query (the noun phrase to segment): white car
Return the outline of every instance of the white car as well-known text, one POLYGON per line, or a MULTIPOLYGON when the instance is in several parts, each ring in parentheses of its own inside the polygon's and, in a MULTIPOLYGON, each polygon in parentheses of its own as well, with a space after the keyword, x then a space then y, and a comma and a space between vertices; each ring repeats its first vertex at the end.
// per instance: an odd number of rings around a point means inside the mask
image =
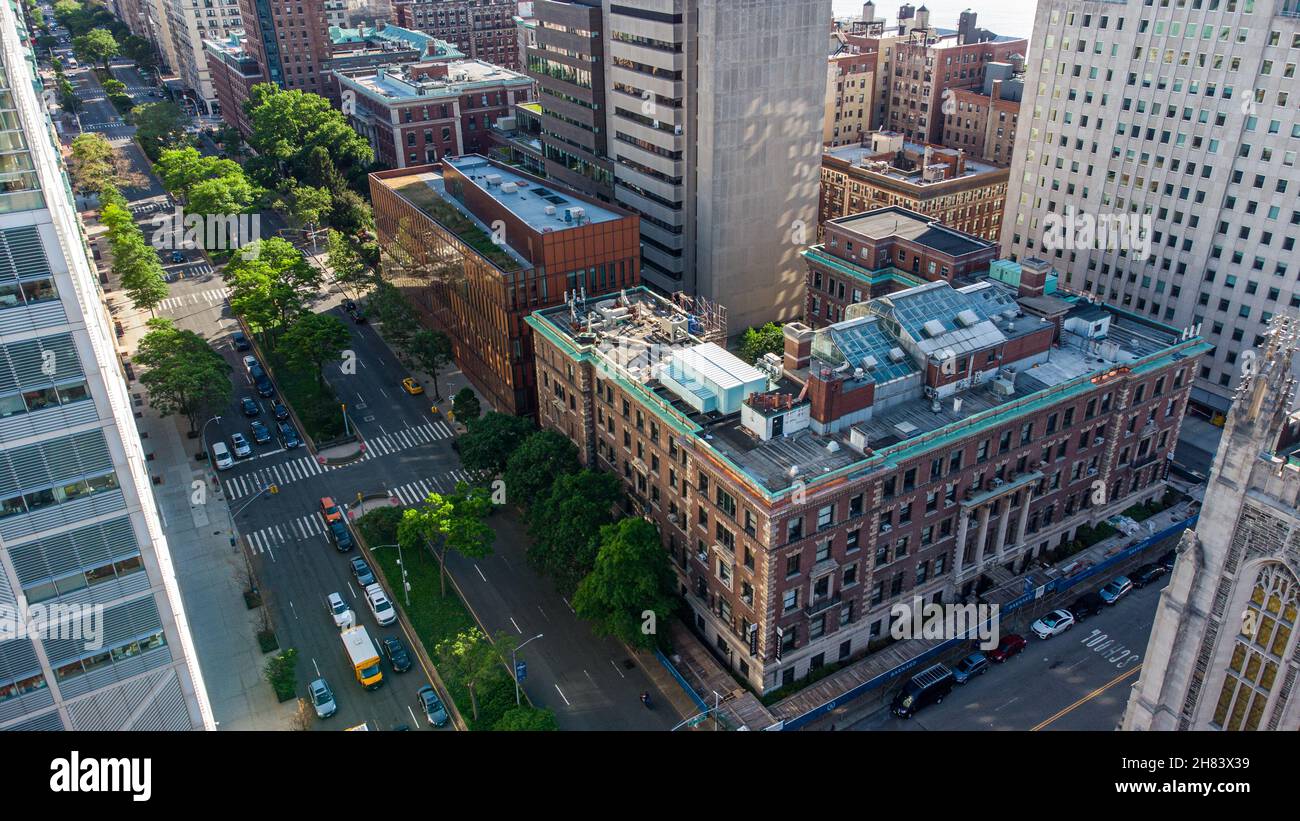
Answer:
POLYGON ((231 435, 231 440, 235 456, 241 458, 245 458, 251 456, 252 452, 251 446, 242 433, 237 432, 231 435))
POLYGON ((213 443, 211 447, 211 453, 216 466, 218 470, 226 470, 232 468, 234 464, 230 451, 224 442, 217 441, 213 443))
POLYGON ((309 683, 309 690, 316 713, 322 719, 330 717, 337 712, 337 705, 332 692, 324 678, 319 678, 309 683))
POLYGON ((247 370, 251 371, 252 367, 259 364, 255 356, 251 355, 245 355, 243 358, 243 363, 246 369, 247 370))
POLYGON ((382 626, 393 624, 397 618, 395 609, 382 587, 379 583, 374 583, 365 588, 367 602, 378 623, 382 626))
POLYGON ((328 605, 334 620, 335 625, 340 629, 347 629, 355 626, 355 615, 344 600, 339 593, 335 592, 328 595, 328 605))
POLYGON ((1063 609, 1057 609, 1037 620, 1031 626, 1031 630, 1041 639, 1047 639, 1060 634, 1071 628, 1075 622, 1073 615, 1063 609))

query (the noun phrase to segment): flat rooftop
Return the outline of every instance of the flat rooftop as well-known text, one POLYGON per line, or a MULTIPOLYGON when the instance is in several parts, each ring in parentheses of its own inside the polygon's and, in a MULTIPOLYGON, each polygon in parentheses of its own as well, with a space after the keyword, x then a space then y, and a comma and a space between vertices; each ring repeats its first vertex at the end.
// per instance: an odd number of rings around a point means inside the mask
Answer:
MULTIPOLYGON (((986 174, 1008 173, 1007 167, 1000 167, 974 159, 969 154, 965 154, 965 170, 962 174, 943 180, 932 182, 924 181, 919 163, 915 169, 907 171, 891 166, 887 170, 879 171, 863 167, 863 161, 881 154, 871 146, 849 145, 823 149, 825 154, 845 162, 866 173, 918 185, 932 185, 955 180, 966 179, 986 174)), ((923 145, 911 142, 905 142, 904 147, 906 151, 922 155, 925 149, 923 145)), ((935 162, 943 162, 943 156, 936 153, 935 162)))
POLYGON ((462 157, 446 158, 443 162, 457 169, 469 180, 513 215, 538 232, 563 230, 577 226, 579 221, 565 221, 566 208, 582 208, 581 225, 602 223, 622 219, 625 215, 546 185, 538 184, 534 178, 524 176, 507 167, 493 163, 481 156, 467 155, 462 157), (509 191, 508 184, 514 184, 514 192, 509 191), (490 182, 488 177, 500 177, 490 182))
POLYGON ((505 83, 530 84, 531 80, 520 73, 476 59, 451 61, 447 63, 448 77, 411 77, 410 64, 380 67, 373 73, 364 73, 339 77, 343 82, 353 84, 374 97, 387 101, 448 97, 456 97, 479 88, 505 83))
POLYGON ((955 256, 959 256, 991 248, 991 243, 946 227, 931 218, 900 208, 890 207, 857 215, 831 220, 833 224, 869 238, 879 240, 895 236, 910 240, 926 247, 955 256))
POLYGON ((508 272, 532 267, 526 258, 507 243, 494 243, 491 239, 491 229, 461 203, 447 193, 442 173, 426 170, 387 178, 372 177, 429 217, 442 225, 502 270, 508 272))

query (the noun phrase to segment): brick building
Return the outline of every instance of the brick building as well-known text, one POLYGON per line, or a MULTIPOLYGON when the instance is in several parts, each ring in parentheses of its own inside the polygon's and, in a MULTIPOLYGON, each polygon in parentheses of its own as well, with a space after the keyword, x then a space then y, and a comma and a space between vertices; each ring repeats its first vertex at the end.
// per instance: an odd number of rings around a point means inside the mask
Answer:
POLYGON ((245 48, 246 38, 241 34, 235 34, 222 41, 205 40, 204 47, 210 79, 220 108, 222 119, 248 137, 252 132, 252 127, 242 103, 248 99, 251 87, 266 81, 255 59, 245 48))
POLYGON ((950 111, 944 118, 942 142, 946 147, 962 149, 976 158, 1001 166, 1009 166, 1019 118, 1020 103, 1023 93, 1023 74, 1015 76, 1013 64, 990 64, 986 72, 984 88, 979 90, 962 89, 954 91, 950 111))
POLYGON ((823 143, 834 146, 859 143, 864 133, 872 131, 872 117, 876 104, 876 77, 878 54, 874 50, 861 53, 844 53, 831 56, 828 65, 825 118, 823 128, 823 143))
POLYGON ((994 280, 957 288, 940 280, 855 305, 844 321, 816 331, 798 322, 785 325, 786 351, 751 366, 692 332, 699 320, 645 289, 535 312, 525 320, 534 330, 541 424, 575 440, 584 464, 621 476, 631 510, 657 523, 696 630, 730 668, 764 693, 792 683, 823 665, 857 658, 886 641, 891 605, 952 600, 980 589, 1024 586, 1017 576, 1048 550, 1071 543, 1079 529, 1160 493, 1198 359, 1208 347, 1199 339, 1112 307, 1045 295, 1042 280, 1027 274, 1016 291, 994 280))
POLYGON ((521 416, 536 413, 536 397, 531 335, 522 321, 530 312, 562 303, 567 292, 583 289, 592 296, 636 286, 640 282, 638 217, 475 154, 445 159, 440 163, 374 173, 369 177, 381 250, 381 274, 404 292, 428 326, 444 331, 453 340, 455 359, 476 388, 496 410, 521 416))
POLYGON ((267 81, 287 90, 299 90, 325 96, 338 103, 335 86, 328 79, 327 73, 331 50, 324 0, 307 0, 303 2, 278 4, 270 0, 240 0, 240 10, 246 34, 245 48, 261 69, 267 81))
POLYGON ((397 0, 393 4, 397 25, 421 31, 454 44, 470 57, 515 70, 520 68, 515 18, 518 4, 513 0, 397 0))
POLYGON ((899 134, 892 132, 875 132, 863 144, 827 149, 823 154, 819 223, 885 206, 896 205, 942 221, 945 225, 993 242, 998 242, 1009 174, 1009 169, 970 159, 962 150, 908 142, 899 134))
POLYGON ((348 114, 354 129, 367 138, 374 148, 377 160, 391 167, 402 168, 433 163, 446 156, 486 152, 492 147, 491 129, 496 120, 512 116, 515 104, 530 99, 532 83, 526 76, 477 59, 446 62, 397 64, 335 76, 343 94, 354 101, 348 114))

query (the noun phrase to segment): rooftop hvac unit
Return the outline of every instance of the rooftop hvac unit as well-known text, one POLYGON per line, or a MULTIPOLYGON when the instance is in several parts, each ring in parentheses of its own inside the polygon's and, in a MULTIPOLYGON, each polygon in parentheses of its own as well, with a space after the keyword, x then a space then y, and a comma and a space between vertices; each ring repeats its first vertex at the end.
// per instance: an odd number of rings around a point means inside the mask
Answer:
POLYGON ((958 313, 956 317, 956 322, 964 327, 970 327, 978 323, 979 317, 972 309, 965 309, 958 313))
POLYGON ((512 182, 502 184, 501 189, 502 194, 514 194, 517 190, 517 185, 512 182))
POLYGON ((581 207, 569 207, 565 209, 564 218, 566 222, 580 222, 585 215, 585 209, 581 207))
POLYGON ((837 453, 840 449, 840 444, 836 441, 832 440, 826 444, 826 450, 831 453, 837 453))
POLYGON ((892 347, 889 352, 889 357, 892 362, 899 363, 905 360, 905 353, 900 347, 892 347))
POLYGON ((867 354, 862 361, 861 365, 864 370, 872 370, 878 363, 875 357, 867 354))
POLYGON ((553 216, 557 213, 556 209, 554 205, 546 205, 543 212, 547 215, 553 216))
POLYGON ((490 174, 485 177, 486 182, 489 187, 497 185, 502 182, 502 176, 499 174, 490 174))
POLYGON ((942 322, 933 319, 924 322, 923 329, 927 336, 933 338, 943 335, 945 328, 942 322))

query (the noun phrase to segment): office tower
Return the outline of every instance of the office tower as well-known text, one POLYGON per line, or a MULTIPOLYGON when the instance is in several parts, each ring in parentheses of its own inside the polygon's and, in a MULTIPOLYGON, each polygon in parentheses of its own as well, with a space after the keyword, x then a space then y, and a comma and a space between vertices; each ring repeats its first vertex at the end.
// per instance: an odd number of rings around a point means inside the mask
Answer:
POLYGON ((259 65, 266 80, 285 90, 296 90, 322 95, 338 103, 337 86, 328 75, 331 53, 331 44, 324 0, 306 0, 302 3, 280 5, 271 0, 239 0, 246 33, 245 49, 259 65))
POLYGON ((1292 411, 1297 386, 1292 367, 1300 334, 1299 320, 1280 316, 1271 321, 1266 345, 1242 378, 1227 419, 1196 528, 1183 533, 1169 586, 1163 591, 1138 683, 1132 692, 1122 727, 1131 730, 1300 730, 1300 699, 1297 695, 1297 614, 1300 602, 1300 412, 1292 411))
POLYGON ((212 729, 213 723, 147 472, 123 371, 54 134, 35 82, 32 54, 10 4, 0 2, 0 98, 4 143, 11 153, 0 198, 0 608, 6 633, 0 634, 0 729, 147 730, 212 729))
POLYGON ((1129 310, 1182 327, 1197 326, 1216 350, 1200 364, 1192 401, 1217 413, 1227 412, 1244 350, 1259 348, 1271 317, 1300 307, 1295 242, 1300 230, 1296 159, 1300 134, 1294 77, 1300 58, 1300 7, 1295 0, 1152 5, 1144 2, 1083 3, 1043 0, 1038 5, 1002 236, 1004 253, 1046 257, 1064 272, 1064 288, 1094 293, 1129 310))
POLYGON ((167 25, 172 39, 171 57, 175 59, 174 68, 184 86, 193 93, 199 112, 212 115, 219 114, 219 102, 211 81, 203 43, 205 39, 222 40, 245 27, 238 0, 157 0, 166 4, 167 25))
POLYGON ((613 162, 615 201, 641 215, 644 280, 661 291, 695 293, 725 305, 733 332, 767 321, 795 319, 803 313, 803 279, 798 251, 815 237, 830 0, 787 0, 778 4, 751 0, 643 0, 633 3, 604 1, 608 149, 613 162))

